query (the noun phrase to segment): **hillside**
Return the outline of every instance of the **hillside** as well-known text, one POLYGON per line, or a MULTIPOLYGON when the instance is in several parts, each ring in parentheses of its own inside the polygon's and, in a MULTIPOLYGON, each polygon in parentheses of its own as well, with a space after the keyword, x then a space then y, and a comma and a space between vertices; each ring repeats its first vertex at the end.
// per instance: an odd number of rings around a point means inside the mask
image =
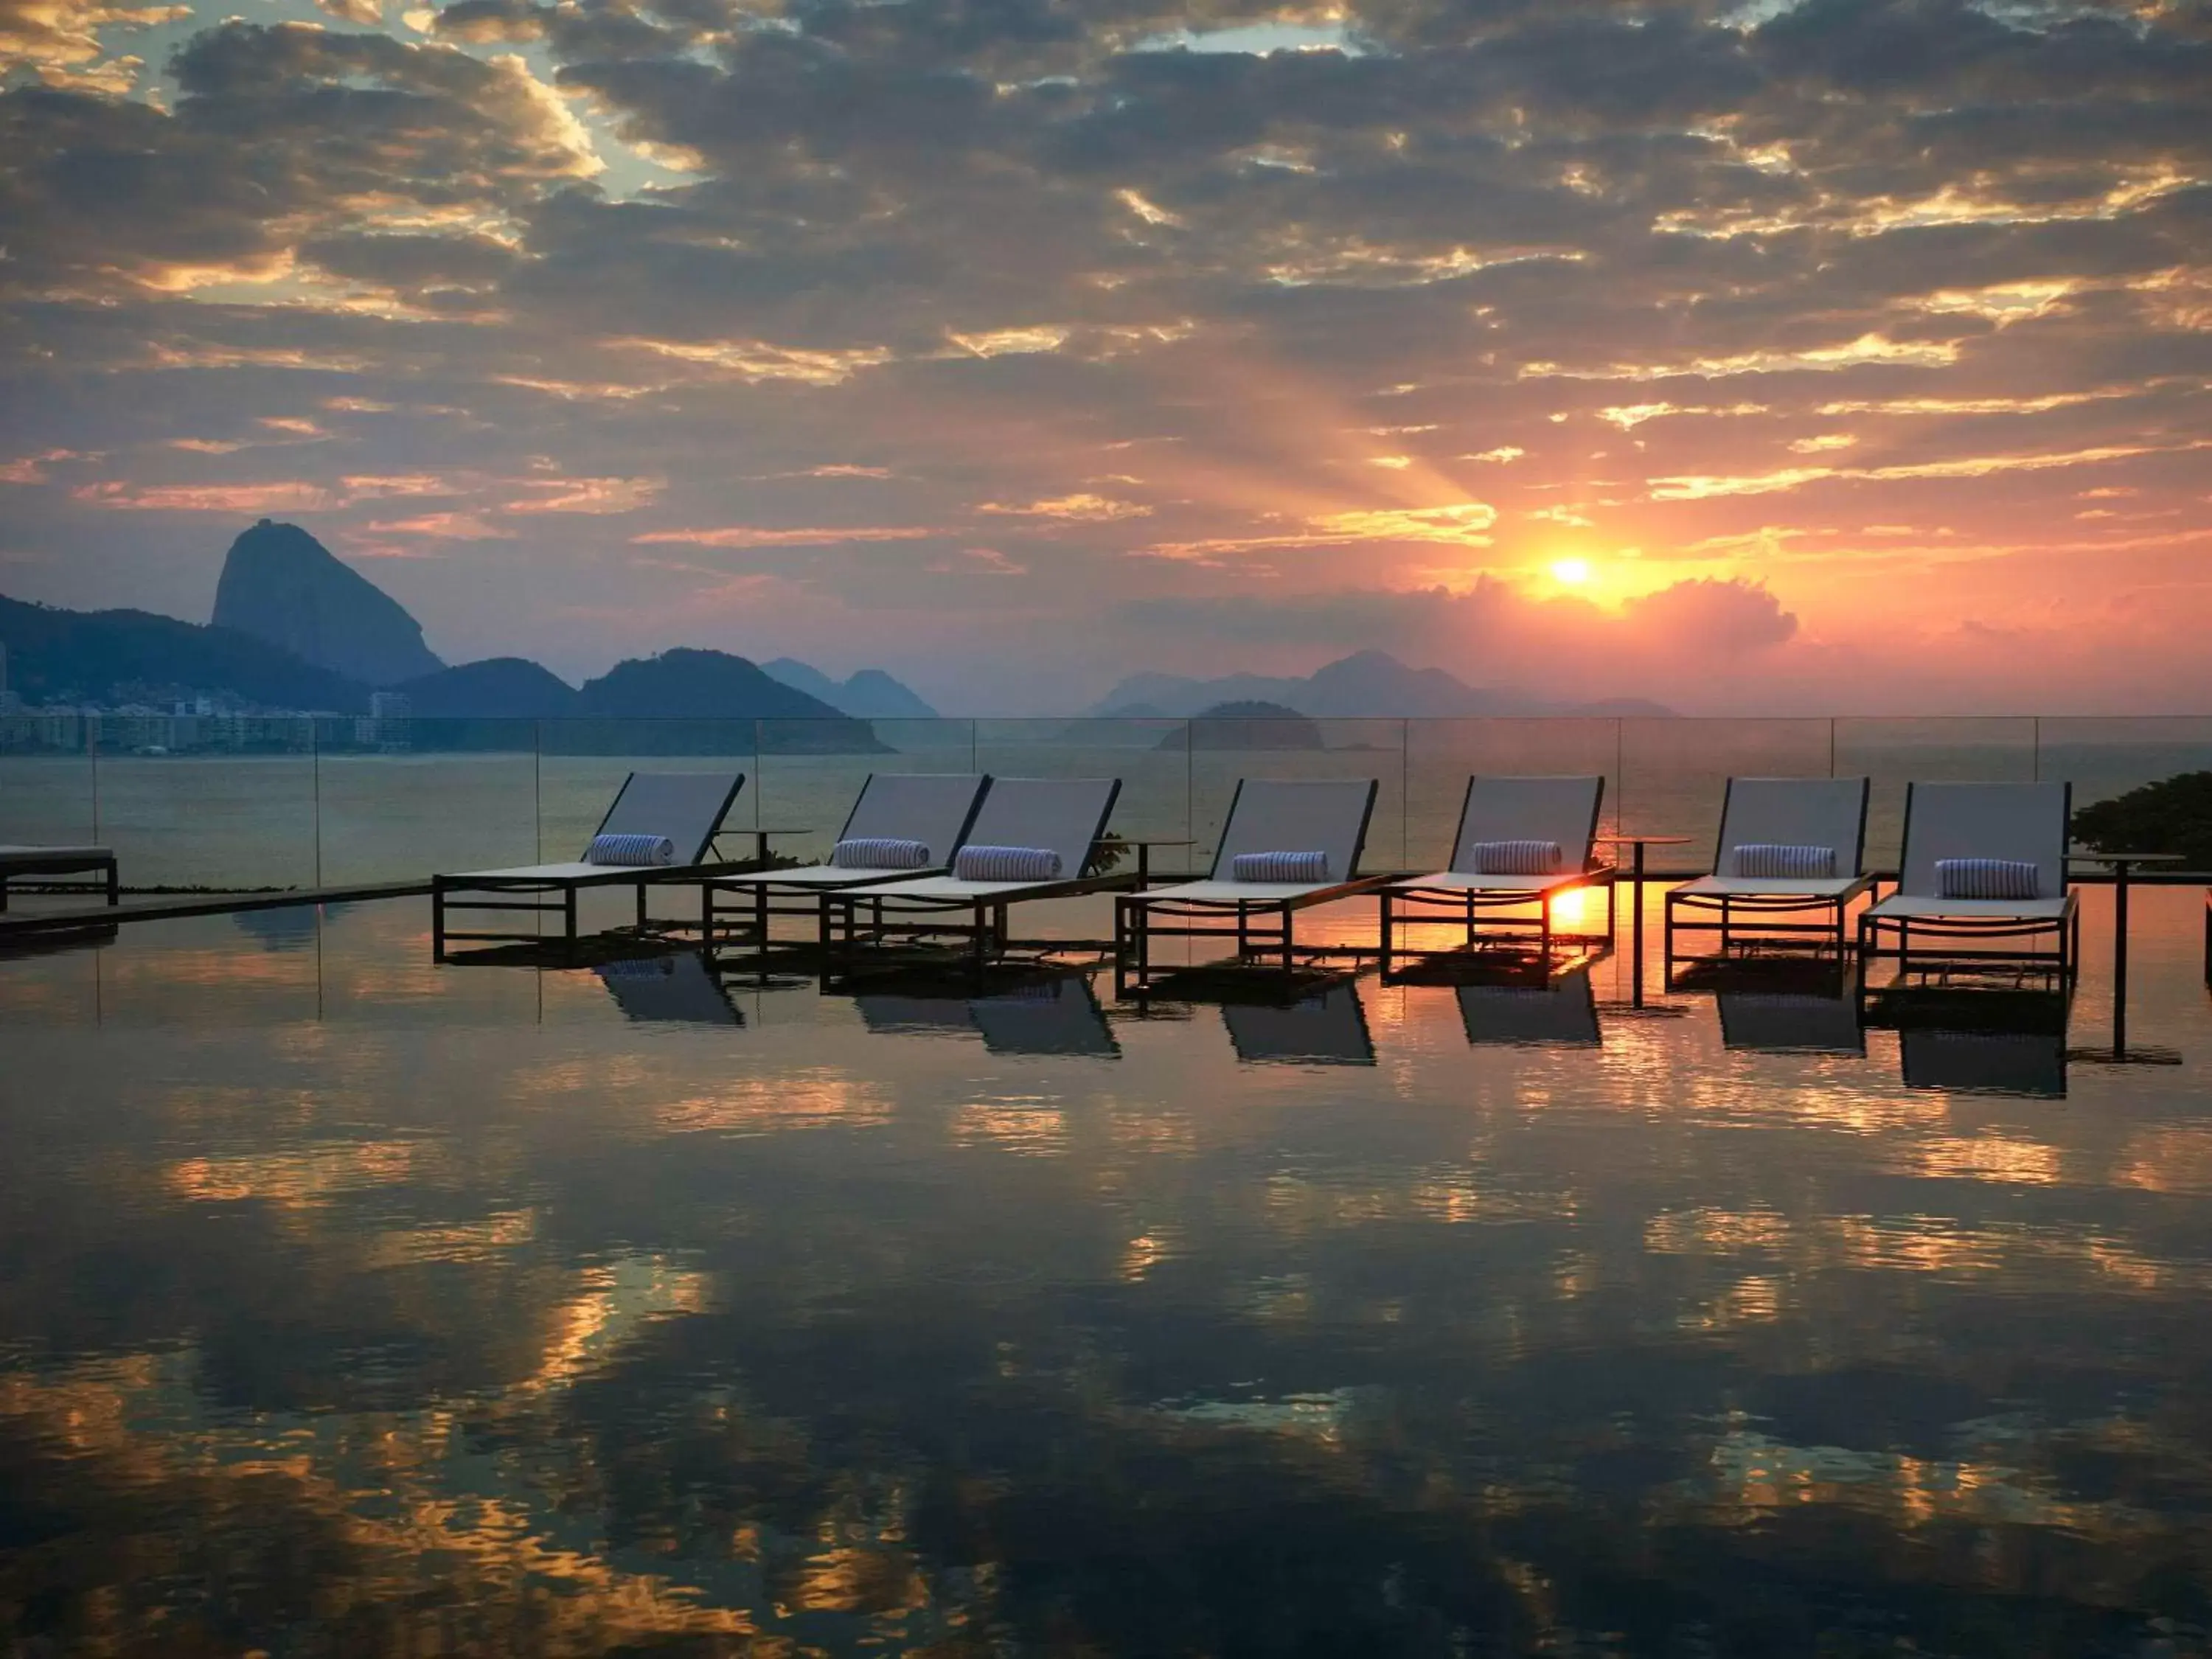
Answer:
POLYGON ((422 626, 396 600, 330 553, 314 537, 298 526, 264 519, 236 538, 228 551, 218 584, 211 624, 254 636, 313 664, 373 686, 390 686, 435 672, 445 665, 423 644, 422 626))
POLYGON ((167 701, 185 692, 223 694, 263 708, 356 713, 367 708, 368 689, 359 683, 307 663, 292 653, 243 633, 131 610, 76 612, 0 598, 0 642, 7 646, 11 687, 29 702, 167 701))
POLYGON ((709 742, 751 747, 751 722, 764 722, 760 732, 761 746, 781 752, 887 752, 868 726, 768 675, 746 659, 716 651, 678 648, 647 659, 625 660, 580 688, 580 711, 584 716, 628 721, 683 721, 688 728, 672 726, 651 737, 652 742, 683 746, 709 742))
POLYGON ((539 665, 520 658, 495 658, 456 666, 404 683, 394 688, 409 697, 412 716, 423 719, 541 720, 571 718, 582 712, 580 693, 539 665))
POLYGON ((1571 704, 1549 701, 1514 688, 1471 686, 1442 668, 1413 669, 1385 652, 1369 650, 1334 661, 1304 677, 1269 677, 1240 673, 1211 680, 1157 673, 1135 674, 1122 680, 1091 712, 1103 715, 1164 714, 1187 718, 1224 701, 1267 701, 1316 718, 1473 718, 1545 714, 1672 714, 1664 706, 1638 699, 1620 699, 1601 704, 1571 704))
POLYGON ((761 665, 763 671, 775 679, 799 690, 847 714, 863 719, 937 719, 939 712, 899 680, 880 669, 863 669, 840 682, 807 664, 790 658, 780 658, 761 665))
POLYGON ((1322 732, 1315 720, 1290 708, 1267 701, 1239 700, 1213 705, 1193 717, 1187 732, 1175 732, 1160 740, 1158 748, 1181 750, 1186 744, 1197 750, 1316 750, 1325 747, 1322 732))

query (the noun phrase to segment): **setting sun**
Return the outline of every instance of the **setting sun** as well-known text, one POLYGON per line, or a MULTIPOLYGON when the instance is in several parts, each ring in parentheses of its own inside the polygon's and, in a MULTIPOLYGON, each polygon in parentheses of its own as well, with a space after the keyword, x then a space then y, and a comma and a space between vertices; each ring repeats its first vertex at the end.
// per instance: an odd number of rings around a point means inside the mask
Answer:
POLYGON ((1577 586, 1588 583, 1593 569, 1589 560, 1581 558, 1567 558, 1553 562, 1549 567, 1549 574, 1559 583, 1568 586, 1577 586))

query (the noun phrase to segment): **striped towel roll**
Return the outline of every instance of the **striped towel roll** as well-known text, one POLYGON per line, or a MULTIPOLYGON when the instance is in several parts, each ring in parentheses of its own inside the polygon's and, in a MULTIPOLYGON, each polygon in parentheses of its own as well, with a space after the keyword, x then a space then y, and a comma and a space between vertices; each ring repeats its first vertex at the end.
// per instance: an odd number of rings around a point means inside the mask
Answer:
POLYGON ((1240 882, 1315 884, 1330 879, 1326 852, 1273 850, 1236 854, 1231 860, 1231 879, 1240 882))
POLYGON ((881 870, 909 870, 927 868, 931 862, 928 847, 918 841, 882 837, 843 839, 835 844, 829 863, 837 868, 881 870))
POLYGON ((1062 872, 1062 860, 1058 852, 1047 848, 981 844, 963 846, 956 856, 952 874, 959 880, 981 882, 1047 881, 1057 878, 1062 872))
POLYGON ((584 861, 592 865, 640 867, 664 867, 674 865, 676 851, 673 842, 665 837, 641 834, 601 834, 594 836, 587 849, 584 861))
POLYGON ((1731 875, 1748 878, 1832 878, 1836 872, 1837 858, 1834 848, 1792 844, 1742 843, 1732 849, 1731 875))
POLYGON ((1939 859, 1935 865, 1939 897, 1948 899, 1984 900, 2033 899, 2040 896, 2039 868, 2033 862, 1984 858, 1939 859))
POLYGON ((1470 849, 1475 874, 1547 875, 1559 872, 1564 861, 1563 849, 1557 842, 1530 840, 1476 842, 1470 849))

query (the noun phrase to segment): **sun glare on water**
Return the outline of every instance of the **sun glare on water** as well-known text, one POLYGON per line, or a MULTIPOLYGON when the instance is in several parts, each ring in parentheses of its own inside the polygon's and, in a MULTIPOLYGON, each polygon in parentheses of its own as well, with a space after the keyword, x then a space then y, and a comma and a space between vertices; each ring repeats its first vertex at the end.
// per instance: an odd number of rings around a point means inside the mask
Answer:
POLYGON ((1559 583, 1567 586, 1579 586, 1588 583, 1593 571, 1589 560, 1581 558, 1567 558, 1553 562, 1549 567, 1549 574, 1559 583))

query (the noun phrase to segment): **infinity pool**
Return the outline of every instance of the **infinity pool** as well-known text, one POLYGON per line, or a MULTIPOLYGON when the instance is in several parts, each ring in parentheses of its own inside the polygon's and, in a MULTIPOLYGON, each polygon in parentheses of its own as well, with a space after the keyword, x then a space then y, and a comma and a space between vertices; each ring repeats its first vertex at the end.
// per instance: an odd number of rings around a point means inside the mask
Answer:
POLYGON ((718 979, 684 955, 580 969, 430 965, 426 903, 131 926, 111 940, 0 960, 0 1650, 19 1655, 2199 1655, 2212 1626, 2212 1012, 2198 963, 2201 893, 2138 890, 2126 1048, 2114 1052, 2106 893, 2086 896, 2090 970, 2070 1004, 1984 989, 1887 1009, 1907 1030, 1867 1029, 1816 975, 1671 993, 1615 957, 1548 983, 1380 985, 1371 973, 1290 1002, 1115 1001, 1110 973, 823 984, 799 975, 718 979))

